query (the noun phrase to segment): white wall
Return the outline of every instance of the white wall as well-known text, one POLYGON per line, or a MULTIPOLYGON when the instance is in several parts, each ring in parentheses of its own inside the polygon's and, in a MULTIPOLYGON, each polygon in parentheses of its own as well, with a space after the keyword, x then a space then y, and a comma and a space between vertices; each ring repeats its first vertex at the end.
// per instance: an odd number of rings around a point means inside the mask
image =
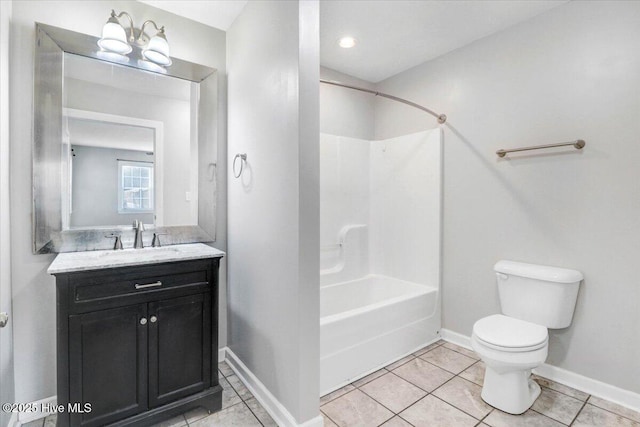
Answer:
MULTIPOLYGON (((219 120, 218 137, 218 159, 226 159, 225 140, 226 130, 225 33, 192 21, 134 1, 21 1, 13 3, 10 74, 11 82, 10 106, 11 116, 11 219, 13 232, 11 238, 14 342, 15 362, 15 401, 28 402, 56 395, 55 369, 56 363, 55 340, 55 287, 53 278, 46 274, 46 269, 54 257, 49 255, 31 255, 31 163, 33 76, 33 61, 35 38, 35 21, 97 36, 112 9, 125 10, 132 14, 138 24, 144 19, 152 19, 166 27, 166 33, 175 57, 213 67, 219 70, 219 116, 212 119, 219 120)), ((218 237, 215 247, 226 250, 226 201, 226 163, 218 162, 218 237)), ((220 347, 226 345, 226 326, 225 291, 226 285, 225 262, 224 258, 221 273, 220 347)))
MULTIPOLYGON (((371 94, 326 84, 320 84, 320 130, 324 133, 368 140, 374 139, 375 96, 371 94)), ((335 81, 374 90, 374 84, 325 67, 320 67, 320 77, 325 80, 335 81)))
MULTIPOLYGON (((638 141, 640 133, 640 2, 593 1, 568 3, 535 18, 381 82, 377 89, 416 101, 449 116, 445 129, 443 326, 449 329, 470 336, 474 321, 500 310, 492 266, 502 258, 578 269, 584 273, 573 323, 568 329, 551 331, 548 363, 635 392, 640 392, 640 292, 637 263, 640 258, 640 145, 638 141), (586 140, 586 148, 580 152, 572 149, 526 153, 499 160, 495 154, 496 149, 567 141, 579 138, 586 140)), ((376 138, 386 138, 433 127, 435 120, 429 115, 380 99, 376 108, 376 138)))
MULTIPOLYGON (((9 199, 10 190, 9 169, 9 87, 9 30, 12 11, 12 1, 0 1, 0 311, 9 313, 11 317, 7 326, 0 330, 0 402, 14 402, 13 349, 12 340, 13 318, 11 299, 11 261, 9 199)), ((0 426, 6 426, 11 415, 3 410, 0 414, 0 426)))
POLYGON ((318 23, 318 1, 261 1, 249 2, 227 33, 229 164, 236 153, 247 153, 247 165, 241 179, 229 178, 228 197, 229 266, 229 347, 299 423, 318 416, 319 360, 319 190, 318 23))

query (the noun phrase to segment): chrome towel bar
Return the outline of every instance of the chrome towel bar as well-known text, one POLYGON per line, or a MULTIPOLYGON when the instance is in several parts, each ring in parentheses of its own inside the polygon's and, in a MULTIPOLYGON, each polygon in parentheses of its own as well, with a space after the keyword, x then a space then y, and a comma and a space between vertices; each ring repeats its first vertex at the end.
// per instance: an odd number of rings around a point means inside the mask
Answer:
POLYGON ((574 141, 561 143, 543 145, 524 147, 520 148, 508 149, 501 149, 496 152, 497 155, 502 158, 508 153, 541 149, 552 148, 566 146, 572 146, 577 149, 582 149, 587 143, 583 140, 579 139, 574 141))

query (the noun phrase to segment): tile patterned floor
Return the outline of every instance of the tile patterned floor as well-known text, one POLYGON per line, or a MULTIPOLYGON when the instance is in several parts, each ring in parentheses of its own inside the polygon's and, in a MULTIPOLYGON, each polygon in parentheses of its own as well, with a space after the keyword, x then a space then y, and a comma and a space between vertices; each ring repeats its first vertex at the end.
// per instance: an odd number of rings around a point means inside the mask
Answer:
MULTIPOLYGON (((221 427, 276 427, 278 426, 226 363, 222 362, 219 366, 219 381, 223 388, 222 405, 221 411, 210 414, 203 408, 190 411, 154 426, 155 427, 183 427, 187 426, 208 427, 212 426, 221 427)), ((56 416, 52 415, 23 425, 21 427, 56 427, 56 416)))
POLYGON ((468 427, 561 427, 565 426, 588 427, 640 427, 640 413, 625 408, 541 377, 533 377, 541 385, 542 393, 531 409, 519 416, 507 414, 488 405, 480 397, 484 376, 484 365, 472 351, 442 340, 321 398, 321 411, 326 427, 424 427, 468 427))
MULTIPOLYGON (((543 378, 533 376, 542 388, 542 393, 531 409, 519 416, 509 415, 486 404, 480 397, 484 376, 484 365, 473 352, 450 343, 439 341, 321 398, 320 405, 325 427, 440 427, 561 427, 565 426, 586 427, 640 427, 640 413, 543 378)), ((219 379, 223 389, 222 411, 210 414, 203 409, 193 410, 153 427, 209 426, 270 427, 277 425, 225 362, 219 364, 219 379)), ((55 415, 22 425, 24 427, 55 427, 55 415)))

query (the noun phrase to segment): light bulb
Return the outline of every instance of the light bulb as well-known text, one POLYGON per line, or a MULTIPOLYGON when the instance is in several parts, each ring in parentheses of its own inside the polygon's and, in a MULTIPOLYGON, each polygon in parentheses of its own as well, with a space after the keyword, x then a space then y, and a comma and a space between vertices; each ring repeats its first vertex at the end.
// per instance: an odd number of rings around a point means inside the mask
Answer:
POLYGON ((132 51, 132 48, 127 41, 126 33, 123 27, 112 19, 108 19, 110 20, 104 25, 101 38, 98 42, 99 47, 104 50, 121 54, 126 54, 132 51))
POLYGON ((153 37, 151 39, 146 47, 142 52, 142 55, 148 60, 163 66, 170 66, 172 63, 169 53, 169 46, 164 34, 161 30, 153 37))
POLYGON ((350 36, 346 36, 339 39, 338 43, 340 47, 345 48, 350 48, 354 47, 357 43, 357 40, 353 37, 350 36))

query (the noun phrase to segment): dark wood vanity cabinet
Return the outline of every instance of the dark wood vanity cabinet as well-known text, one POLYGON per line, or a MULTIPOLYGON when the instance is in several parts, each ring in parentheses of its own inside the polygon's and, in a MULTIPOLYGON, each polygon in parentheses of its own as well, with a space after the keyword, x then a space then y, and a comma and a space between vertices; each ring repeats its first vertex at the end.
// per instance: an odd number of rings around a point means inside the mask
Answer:
POLYGON ((64 412, 58 413, 58 426, 139 426, 150 425, 197 407, 202 406, 213 412, 220 409, 222 389, 218 383, 217 369, 218 257, 149 265, 56 274, 57 302, 58 404, 64 406, 64 412), (77 410, 69 412, 69 405, 77 410), (85 404, 91 404, 90 412, 85 404))

